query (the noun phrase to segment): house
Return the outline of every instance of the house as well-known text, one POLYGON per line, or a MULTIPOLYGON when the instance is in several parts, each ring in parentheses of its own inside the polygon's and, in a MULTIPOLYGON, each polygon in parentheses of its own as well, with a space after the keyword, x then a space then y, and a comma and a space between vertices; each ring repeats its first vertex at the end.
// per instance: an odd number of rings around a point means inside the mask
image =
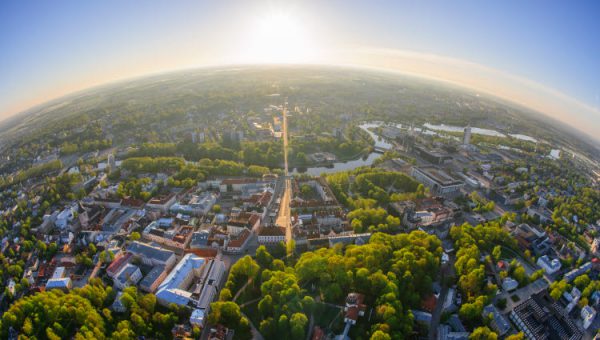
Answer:
POLYGON ((229 221, 227 223, 227 231, 233 235, 237 235, 245 229, 253 231, 258 229, 261 222, 261 218, 259 214, 246 212, 241 212, 238 214, 232 214, 229 221))
POLYGON ((518 288, 519 283, 515 280, 509 277, 506 277, 502 282, 502 287, 505 291, 509 292, 514 290, 518 288))
POLYGON ((45 288, 47 290, 55 289, 59 289, 65 292, 66 292, 72 288, 72 282, 70 278, 52 278, 47 281, 45 288))
POLYGON ((574 269, 565 274, 564 277, 565 280, 570 283, 572 281, 577 277, 585 273, 591 269, 592 267, 592 263, 590 262, 586 262, 586 263, 577 268, 574 269))
POLYGON ((119 291, 116 296, 114 301, 111 307, 112 310, 118 313, 122 313, 126 312, 127 308, 126 307, 121 300, 123 293, 122 291, 119 291))
POLYGON ((354 325, 358 319, 359 316, 364 316, 366 308, 364 301, 365 296, 362 294, 353 292, 348 294, 346 298, 346 303, 344 308, 345 314, 344 318, 344 322, 354 325))
POLYGON ((150 199, 146 205, 146 208, 158 210, 164 213, 168 212, 170 207, 176 202, 176 193, 169 193, 171 194, 157 196, 150 199))
POLYGON ((581 316, 583 323, 583 327, 584 329, 588 329, 590 327, 594 320, 596 316, 596 310, 588 305, 585 305, 581 310, 581 316))
POLYGON ((538 258, 537 263, 548 275, 552 275, 553 274, 560 270, 561 266, 561 262, 557 259, 554 259, 550 260, 550 258, 546 255, 545 255, 538 258))
POLYGON ((490 325, 495 331, 498 335, 502 336, 507 333, 510 329, 510 325, 506 319, 499 312, 494 305, 491 304, 484 307, 482 315, 484 319, 491 316, 491 320, 490 325))
POLYGON ((237 235, 237 237, 230 239, 226 246, 225 251, 228 253, 242 253, 242 252, 246 247, 250 239, 251 233, 250 231, 246 229, 237 235))
POLYGON ((127 287, 132 285, 136 285, 142 278, 142 274, 140 270, 137 266, 127 262, 119 272, 113 279, 114 285, 121 290, 127 287))
POLYGON ((109 277, 114 278, 120 271, 129 261, 133 254, 127 253, 118 256, 114 258, 110 265, 107 267, 106 272, 109 277))

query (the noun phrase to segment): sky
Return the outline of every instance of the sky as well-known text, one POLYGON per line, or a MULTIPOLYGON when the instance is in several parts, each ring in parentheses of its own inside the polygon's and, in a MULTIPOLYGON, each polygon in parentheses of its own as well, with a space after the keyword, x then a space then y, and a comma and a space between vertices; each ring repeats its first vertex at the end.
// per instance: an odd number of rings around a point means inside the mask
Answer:
POLYGON ((53 1, 0 1, 0 120, 62 95, 107 82, 171 70, 226 64, 269 63, 306 63, 367 66, 434 78, 458 84, 513 101, 554 117, 598 138, 600 126, 600 1, 464 1, 358 1, 348 0, 310 1, 223 0, 217 1, 76 1, 57 0, 53 1))

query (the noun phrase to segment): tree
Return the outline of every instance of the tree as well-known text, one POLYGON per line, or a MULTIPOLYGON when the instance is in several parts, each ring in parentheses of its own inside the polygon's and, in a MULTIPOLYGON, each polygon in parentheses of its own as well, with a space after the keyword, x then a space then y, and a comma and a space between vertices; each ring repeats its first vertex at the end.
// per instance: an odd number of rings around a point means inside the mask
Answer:
POLYGON ((496 340, 498 337, 496 333, 492 331, 487 327, 479 327, 475 329, 474 330, 469 337, 470 340, 496 340))
POLYGON ((133 232, 129 235, 129 239, 132 241, 136 241, 140 239, 141 237, 140 233, 138 232, 133 232))
POLYGON ((524 340, 525 338, 524 333, 522 332, 518 332, 520 333, 510 335, 505 338, 505 340, 524 340))
POLYGON ((264 245, 262 245, 257 248, 256 255, 256 261, 260 266, 261 268, 266 269, 271 269, 272 267, 273 258, 264 245))
POLYGON ((238 327, 240 323, 241 316, 241 312, 239 307, 236 303, 228 301, 219 301, 211 303, 211 310, 208 319, 209 323, 214 324, 221 324, 226 327, 234 329, 238 327))
POLYGON ((306 334, 305 335, 306 327, 308 324, 308 319, 305 314, 301 313, 296 313, 291 316, 290 323, 291 333, 292 339, 301 340, 305 338, 306 334))
POLYGON ((217 214, 221 212, 221 206, 218 204, 214 204, 212 208, 212 211, 217 214))
POLYGON ((220 293, 219 300, 222 301, 229 301, 231 300, 233 296, 229 288, 223 288, 220 293))
POLYGON ((527 284, 528 282, 528 277, 523 266, 519 265, 514 271, 513 273, 514 279, 518 281, 520 286, 523 286, 527 284))
POLYGON ((496 261, 499 261, 501 256, 501 247, 502 246, 498 245, 496 246, 495 246, 492 252, 493 259, 496 261))
POLYGON ((371 337, 370 340, 390 340, 392 339, 390 335, 380 330, 378 330, 374 332, 371 337))

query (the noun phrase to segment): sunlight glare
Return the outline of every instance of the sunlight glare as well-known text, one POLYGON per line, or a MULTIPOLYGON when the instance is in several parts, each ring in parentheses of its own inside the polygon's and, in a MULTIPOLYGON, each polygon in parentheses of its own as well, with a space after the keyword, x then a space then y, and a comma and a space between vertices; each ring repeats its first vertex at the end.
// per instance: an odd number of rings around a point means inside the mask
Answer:
POLYGON ((299 17, 290 11, 276 10, 272 10, 258 16, 253 20, 248 29, 248 34, 244 41, 240 57, 249 62, 258 63, 286 63, 309 62, 317 56, 314 40, 310 35, 305 21, 299 20, 299 17))

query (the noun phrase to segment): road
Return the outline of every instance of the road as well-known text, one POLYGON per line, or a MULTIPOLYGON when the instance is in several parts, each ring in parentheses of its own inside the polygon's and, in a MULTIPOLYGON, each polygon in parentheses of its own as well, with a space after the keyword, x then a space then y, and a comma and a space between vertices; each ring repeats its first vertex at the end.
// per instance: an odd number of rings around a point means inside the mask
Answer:
POLYGON ((283 117, 283 128, 282 126, 283 134, 282 134, 284 153, 284 173, 285 179, 283 192, 278 218, 277 216, 276 224, 285 228, 286 232, 285 238, 287 245, 292 240, 291 219, 291 211, 290 207, 291 197, 291 179, 289 178, 288 165, 288 139, 287 116, 287 110, 285 104, 282 111, 283 117))
POLYGON ((443 305, 449 290, 449 285, 450 281, 448 277, 453 276, 454 260, 452 256, 450 261, 442 266, 440 280, 442 284, 440 293, 434 310, 432 314, 431 325, 430 323, 429 330, 428 339, 433 340, 437 339, 437 334, 438 328, 443 310, 443 305))

